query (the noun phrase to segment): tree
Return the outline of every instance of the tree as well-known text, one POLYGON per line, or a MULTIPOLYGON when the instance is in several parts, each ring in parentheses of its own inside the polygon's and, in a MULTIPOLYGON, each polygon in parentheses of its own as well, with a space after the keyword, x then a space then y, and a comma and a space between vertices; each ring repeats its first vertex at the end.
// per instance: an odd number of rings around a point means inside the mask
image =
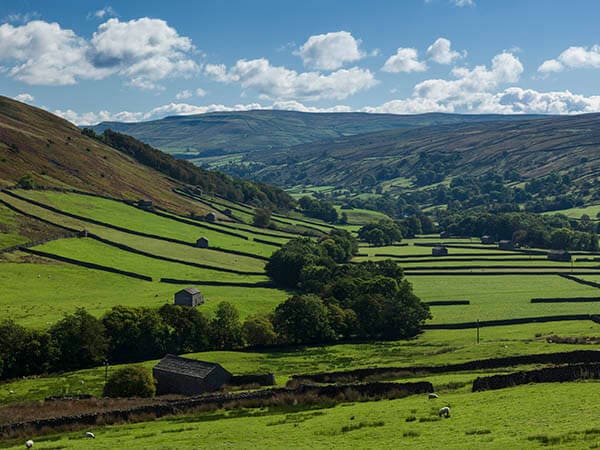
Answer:
POLYGON ((17 186, 24 189, 35 189, 36 185, 35 179, 34 179, 32 174, 30 173, 23 175, 17 182, 17 186))
POLYGON ((82 308, 78 308, 73 314, 65 315, 65 317, 50 328, 49 332, 58 352, 56 366, 62 370, 72 370, 100 365, 106 359, 108 347, 104 324, 82 308))
POLYGON ((364 240, 373 245, 390 245, 396 242, 400 242, 402 239, 402 233, 400 228, 396 223, 389 219, 383 219, 379 221, 370 223, 360 228, 358 232, 359 238, 364 240))
POLYGON ((238 311, 233 304, 223 301, 218 304, 215 316, 210 323, 211 340, 214 348, 231 350, 243 346, 242 326, 240 320, 238 311))
POLYGON ((192 308, 184 306, 178 306, 170 304, 165 304, 159 309, 159 313, 164 323, 168 326, 170 338, 168 347, 168 351, 174 353, 187 353, 205 351, 210 348, 210 328, 208 319, 196 308, 192 308))
POLYGON ((267 209, 263 208, 256 208, 253 219, 253 224, 258 227, 262 228, 266 228, 270 225, 271 219, 271 211, 267 209))
POLYGON ((291 288, 297 287, 300 280, 300 275, 303 268, 309 265, 322 265, 329 266, 334 263, 326 254, 322 246, 308 238, 293 239, 287 243, 273 254, 266 265, 265 269, 269 277, 273 279, 277 285, 284 287, 291 288))
POLYGON ((295 295, 276 307, 274 314, 273 323, 276 331, 285 343, 294 344, 306 344, 325 343, 335 340, 335 334, 329 320, 329 313, 327 308, 319 297, 315 295, 295 295))
POLYGON ((248 318, 247 318, 242 327, 242 331, 244 339, 249 346, 269 346, 275 344, 277 341, 277 336, 272 323, 267 316, 253 316, 248 318))
POLYGON ((44 331, 30 330, 10 320, 5 320, 0 323, 0 378, 5 379, 14 378, 47 372, 51 367, 52 362, 55 358, 55 351, 48 333, 44 331))
POLYGON ((109 377, 105 386, 103 395, 107 397, 117 398, 130 397, 139 397, 146 398, 153 397, 156 392, 155 381, 147 368, 140 366, 132 366, 119 369, 113 373, 109 377))

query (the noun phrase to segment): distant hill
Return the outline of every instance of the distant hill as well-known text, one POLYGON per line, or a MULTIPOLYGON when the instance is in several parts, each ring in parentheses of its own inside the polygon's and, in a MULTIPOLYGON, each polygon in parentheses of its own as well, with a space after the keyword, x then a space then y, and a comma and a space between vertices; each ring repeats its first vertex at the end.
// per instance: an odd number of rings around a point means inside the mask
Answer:
POLYGON ((600 113, 575 116, 559 116, 540 118, 524 118, 519 121, 484 121, 473 123, 440 124, 406 130, 391 130, 320 141, 277 151, 258 151, 247 157, 245 162, 237 166, 223 167, 233 173, 286 186, 301 184, 343 186, 360 185, 363 176, 372 175, 378 182, 399 176, 411 179, 424 170, 440 173, 447 176, 478 175, 490 172, 502 173, 508 170, 516 170, 523 179, 535 178, 555 172, 567 172, 575 179, 590 179, 600 175, 600 113))
POLYGON ((287 148, 295 145, 359 134, 394 129, 409 129, 417 127, 457 124, 468 122, 522 120, 527 116, 479 115, 464 115, 435 113, 416 115, 373 114, 361 113, 309 113, 290 111, 268 110, 256 110, 243 112, 219 112, 195 115, 169 117, 158 120, 137 123, 103 122, 91 128, 98 133, 109 129, 130 135, 165 152, 174 153, 186 158, 226 155, 232 153, 245 153, 263 150, 287 148))
MULTIPOLYGON (((171 169, 178 163, 166 154, 160 158, 161 163, 153 168, 146 162, 135 159, 124 152, 111 147, 97 139, 84 135, 78 127, 44 110, 0 96, 0 187, 12 185, 24 175, 31 173, 37 184, 44 186, 76 188, 100 194, 131 199, 150 199, 164 207, 187 213, 198 210, 198 204, 173 193, 173 188, 185 186, 185 179, 177 177, 178 172, 171 169)), ((261 204, 267 197, 260 186, 253 183, 237 181, 225 175, 208 171, 192 166, 195 183, 203 187, 212 186, 217 193, 243 201, 261 204)), ((145 149, 148 154, 153 153, 155 159, 161 154, 155 150, 145 149)))

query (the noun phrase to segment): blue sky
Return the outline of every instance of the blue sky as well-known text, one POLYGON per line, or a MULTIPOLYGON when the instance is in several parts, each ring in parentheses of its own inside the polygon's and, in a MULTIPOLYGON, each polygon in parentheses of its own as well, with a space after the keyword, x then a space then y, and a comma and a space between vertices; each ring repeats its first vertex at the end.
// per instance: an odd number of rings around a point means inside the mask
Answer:
POLYGON ((50 110, 80 125, 106 120, 147 120, 168 115, 234 109, 276 108, 315 111, 359 111, 407 114, 433 111, 467 113, 542 113, 567 114, 600 111, 600 87, 597 82, 600 66, 600 2, 589 0, 469 0, 335 1, 331 0, 277 1, 227 1, 223 0, 183 1, 59 1, 14 0, 0 4, 0 93, 50 110))

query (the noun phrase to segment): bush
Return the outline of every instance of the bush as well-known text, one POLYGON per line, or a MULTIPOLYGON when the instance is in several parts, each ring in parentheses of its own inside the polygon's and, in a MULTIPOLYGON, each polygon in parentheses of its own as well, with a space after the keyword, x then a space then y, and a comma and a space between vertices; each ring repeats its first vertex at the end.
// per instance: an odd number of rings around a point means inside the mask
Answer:
POLYGON ((257 208, 254 213, 253 222, 254 225, 261 228, 265 228, 269 227, 271 220, 271 211, 267 209, 263 208, 257 208))
POLYGON ((35 189, 36 185, 35 181, 31 173, 30 173, 21 177, 17 182, 17 186, 24 189, 35 189))
POLYGON ((153 397, 156 392, 155 381, 149 370, 141 366, 133 366, 120 369, 111 374, 104 388, 104 396, 113 398, 120 397, 141 397, 146 398, 153 397))
POLYGON ((253 346, 267 346, 275 344, 277 340, 277 334, 275 333, 273 325, 269 318, 264 316, 254 316, 248 318, 244 323, 242 329, 243 336, 248 345, 253 346))

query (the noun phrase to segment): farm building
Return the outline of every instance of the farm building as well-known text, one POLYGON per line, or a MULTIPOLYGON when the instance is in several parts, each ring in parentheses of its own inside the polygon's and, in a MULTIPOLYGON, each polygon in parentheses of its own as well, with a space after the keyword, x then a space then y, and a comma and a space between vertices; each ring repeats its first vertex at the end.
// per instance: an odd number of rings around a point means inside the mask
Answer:
POLYGON ((570 253, 564 250, 550 250, 547 255, 547 259, 552 261, 569 262, 573 259, 570 253))
POLYGON ((514 249, 514 245, 513 245, 512 241, 508 240, 500 240, 498 243, 498 248, 504 250, 510 250, 514 249))
POLYGON ((214 212, 210 212, 205 216, 205 220, 209 222, 213 222, 217 221, 217 217, 215 213, 214 212))
POLYGON ((195 307, 204 303, 204 298, 201 292, 196 289, 192 287, 190 287, 181 290, 174 294, 174 305, 195 307))
POLYGON ((153 202, 150 200, 145 200, 141 199, 137 202, 137 206, 141 208, 148 209, 153 207, 153 202))
POLYGON ((233 375, 226 370, 219 364, 184 358, 168 354, 153 368, 153 375, 157 383, 157 395, 169 394, 196 395, 217 390, 230 381, 233 375))
POLYGON ((208 239, 204 237, 200 237, 196 242, 196 247, 199 248, 207 248, 209 247, 209 243, 208 239))
POLYGON ((448 248, 443 246, 437 246, 432 248, 432 256, 447 256, 448 254, 448 248))
POLYGON ((231 209, 225 209, 223 212, 226 216, 231 217, 233 215, 231 209))
POLYGON ((446 231, 442 231, 440 234, 440 238, 444 239, 449 237, 449 233, 446 231))
POLYGON ((486 235, 485 235, 481 237, 481 244, 487 244, 487 245, 496 243, 495 242, 495 240, 492 236, 486 235))

